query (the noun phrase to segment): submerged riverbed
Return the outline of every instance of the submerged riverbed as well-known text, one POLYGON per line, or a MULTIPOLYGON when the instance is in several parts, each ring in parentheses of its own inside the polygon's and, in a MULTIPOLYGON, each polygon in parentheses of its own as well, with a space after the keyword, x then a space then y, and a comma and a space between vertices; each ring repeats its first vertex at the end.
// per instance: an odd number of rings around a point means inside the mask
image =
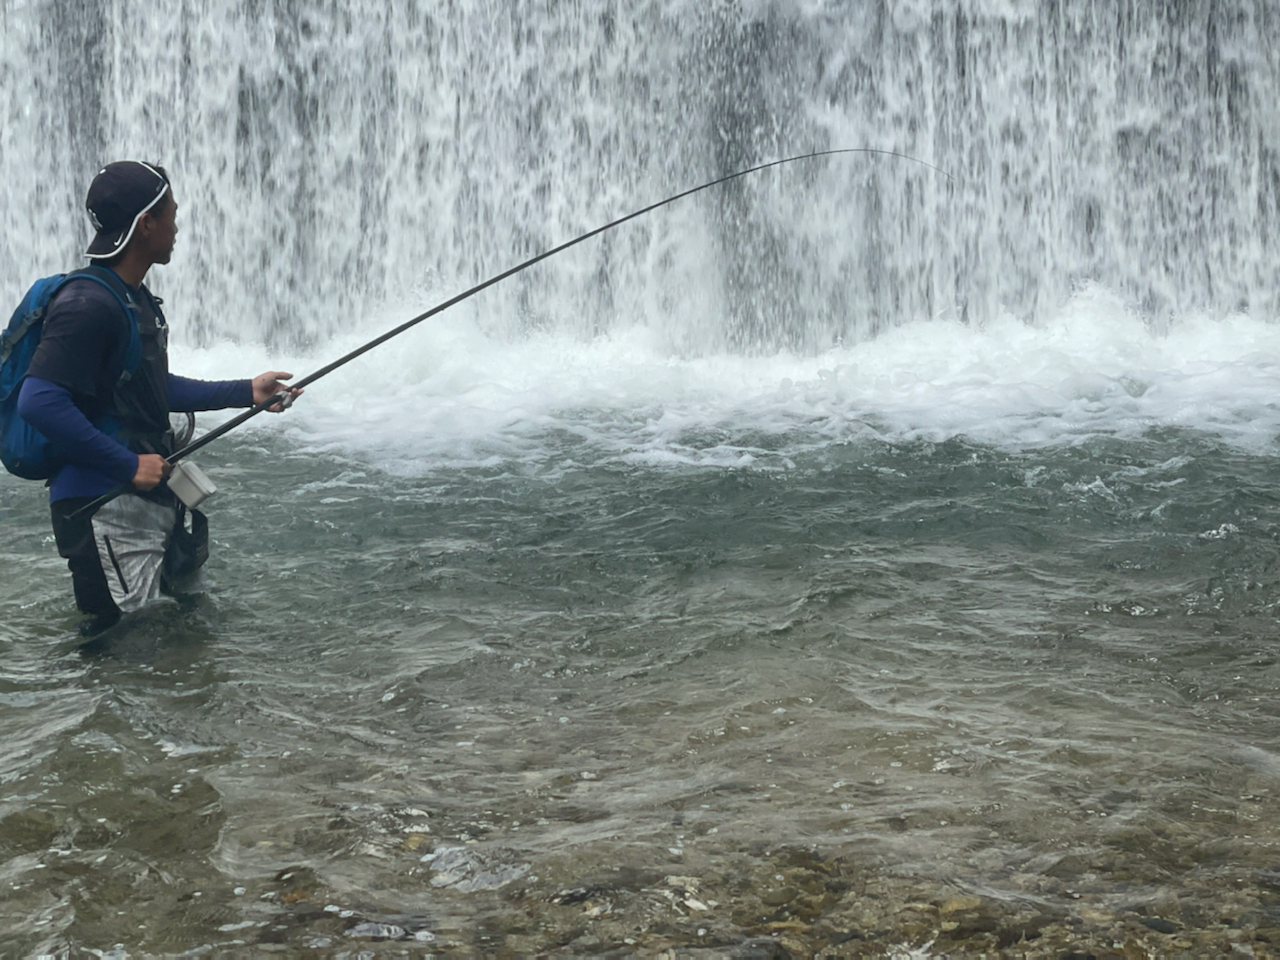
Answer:
MULTIPOLYGON (((932 387, 972 403, 971 431, 905 425, 891 403, 848 405, 837 429, 827 375, 695 417, 689 396, 663 385, 651 404, 544 406, 501 428, 371 435, 366 416, 315 387, 294 412, 207 448, 198 459, 222 490, 208 505, 214 541, 206 594, 125 624, 85 649, 37 485, 0 479, 6 585, 0 629, 0 835, 5 887, 0 922, 18 952, 198 953, 267 946, 330 951, 599 952, 775 949, 897 955, 998 949, 1102 952, 1128 942, 1153 952, 1259 949, 1280 935, 1280 744, 1275 407, 1197 396, 1200 424, 1169 424, 1175 375, 1160 375, 1135 399, 1132 386, 1076 391, 1081 418, 1048 439, 1030 412, 1009 413, 1025 432, 974 440, 994 422, 971 384, 939 377, 932 387)), ((1248 353, 1233 365, 1237 397, 1255 396, 1275 372, 1274 357, 1248 353)), ((416 398, 424 421, 455 414, 489 407, 460 392, 416 398)))

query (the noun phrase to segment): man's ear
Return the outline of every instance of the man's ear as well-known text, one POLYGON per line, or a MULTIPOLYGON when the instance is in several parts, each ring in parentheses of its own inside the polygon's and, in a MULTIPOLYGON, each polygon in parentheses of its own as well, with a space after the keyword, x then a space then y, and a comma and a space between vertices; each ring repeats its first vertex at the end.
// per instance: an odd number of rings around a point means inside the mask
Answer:
POLYGON ((157 219, 149 212, 141 214, 136 231, 134 236, 140 236, 148 241, 157 224, 157 219))

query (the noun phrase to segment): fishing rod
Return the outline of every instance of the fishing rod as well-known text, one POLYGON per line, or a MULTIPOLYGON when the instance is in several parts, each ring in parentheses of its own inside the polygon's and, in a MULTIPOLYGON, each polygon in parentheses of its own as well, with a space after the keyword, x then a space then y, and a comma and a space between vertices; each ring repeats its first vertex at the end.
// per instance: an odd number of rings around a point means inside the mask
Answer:
MULTIPOLYGON (((954 182, 954 177, 941 168, 912 156, 888 150, 872 148, 843 148, 808 153, 776 160, 750 167, 691 188, 644 207, 543 252, 476 285, 401 324, 297 381, 287 389, 253 406, 166 457, 167 463, 174 464, 234 429, 264 411, 277 406, 282 410, 290 406, 296 392, 409 329, 498 283, 536 264, 606 231, 691 195, 756 172, 798 161, 842 154, 872 154, 908 160, 934 170, 954 182)), ((127 484, 100 497, 77 512, 86 512, 131 489, 127 484)))
POLYGON ((684 191, 640 209, 539 254, 482 282, 392 329, 292 384, 289 389, 266 400, 245 411, 167 457, 167 462, 174 463, 222 436, 277 403, 287 407, 295 390, 303 388, 398 335, 492 286, 544 260, 615 227, 693 194, 758 171, 801 160, 833 155, 859 153, 877 154, 909 160, 927 167, 953 180, 949 173, 920 159, 896 152, 871 148, 849 148, 814 152, 773 161, 742 170, 684 191))

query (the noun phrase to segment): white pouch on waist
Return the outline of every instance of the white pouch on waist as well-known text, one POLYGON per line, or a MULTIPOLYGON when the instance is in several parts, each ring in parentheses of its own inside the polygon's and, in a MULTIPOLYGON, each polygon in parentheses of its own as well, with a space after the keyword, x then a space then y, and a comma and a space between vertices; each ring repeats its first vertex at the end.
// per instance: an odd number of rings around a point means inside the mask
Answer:
POLYGON ((184 461, 174 466, 167 482, 169 488, 189 510, 193 510, 202 502, 217 492, 217 488, 209 478, 191 461, 184 461))

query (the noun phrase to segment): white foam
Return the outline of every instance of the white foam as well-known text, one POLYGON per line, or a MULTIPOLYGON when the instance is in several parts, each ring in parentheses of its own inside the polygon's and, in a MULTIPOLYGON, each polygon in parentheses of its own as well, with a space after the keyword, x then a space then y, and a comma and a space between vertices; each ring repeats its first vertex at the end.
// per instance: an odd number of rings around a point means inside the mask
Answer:
MULTIPOLYGON (((416 474, 443 465, 559 464, 565 457, 650 464, 785 467, 803 450, 859 437, 939 441, 959 436, 1012 449, 1075 443, 1096 435, 1135 437, 1156 426, 1205 431, 1243 449, 1275 451, 1280 422, 1280 327, 1246 316, 1185 316, 1156 333, 1103 290, 1083 291, 1047 322, 1035 326, 1005 315, 976 326, 943 321, 907 323, 874 339, 814 356, 677 355, 651 329, 638 327, 588 340, 561 333, 536 334, 520 340, 494 340, 468 320, 443 316, 420 326, 317 382, 285 418, 259 417, 246 428, 282 430, 301 451, 349 456, 396 473, 416 474)), ((280 362, 301 376, 403 319, 390 314, 371 320, 366 329, 325 345, 319 356, 270 361, 262 347, 222 344, 209 349, 175 348, 174 371, 211 378, 249 375, 280 362)), ((218 423, 222 415, 205 415, 203 425, 218 423)))

